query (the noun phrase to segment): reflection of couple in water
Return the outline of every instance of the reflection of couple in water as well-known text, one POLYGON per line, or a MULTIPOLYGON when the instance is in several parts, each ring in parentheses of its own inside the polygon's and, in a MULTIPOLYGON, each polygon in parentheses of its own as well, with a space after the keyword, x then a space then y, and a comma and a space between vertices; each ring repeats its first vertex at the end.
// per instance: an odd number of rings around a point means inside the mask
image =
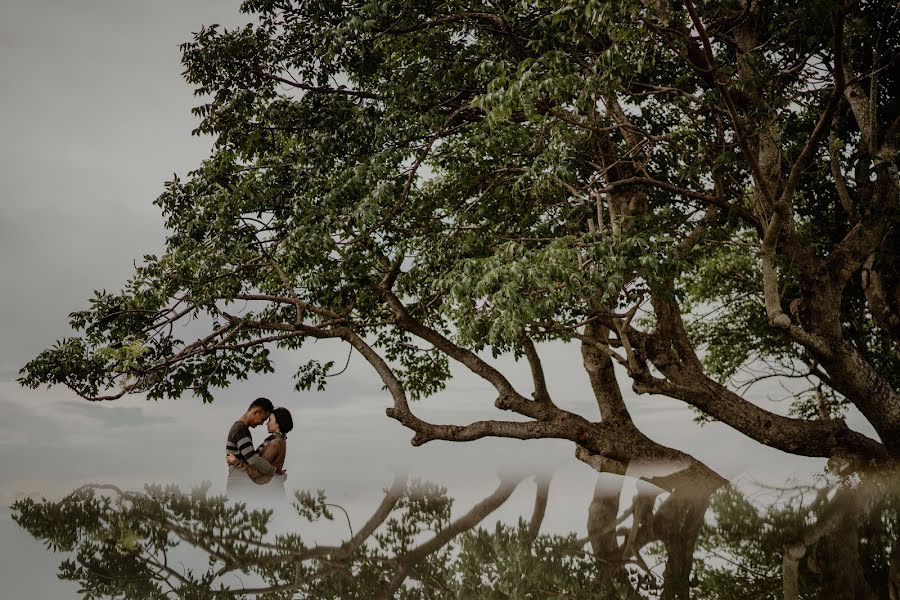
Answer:
POLYGON ((271 401, 265 398, 258 398, 252 402, 245 413, 232 425, 226 440, 226 458, 229 470, 226 489, 229 495, 252 491, 255 486, 265 486, 267 492, 282 496, 286 473, 283 469, 286 453, 286 435, 293 427, 292 415, 285 407, 273 408, 271 401), (250 429, 263 423, 267 421, 267 429, 270 434, 258 448, 254 449, 250 429))

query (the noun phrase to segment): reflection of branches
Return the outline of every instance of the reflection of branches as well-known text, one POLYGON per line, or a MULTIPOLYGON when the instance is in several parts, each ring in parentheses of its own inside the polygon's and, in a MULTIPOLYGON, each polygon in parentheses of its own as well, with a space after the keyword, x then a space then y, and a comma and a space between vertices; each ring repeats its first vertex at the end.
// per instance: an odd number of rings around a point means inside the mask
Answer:
POLYGON ((890 588, 900 581, 892 571, 893 557, 898 551, 897 517, 900 512, 898 480, 895 472, 863 472, 859 478, 833 478, 817 485, 758 486, 762 491, 775 494, 774 499, 761 500, 739 494, 735 488, 727 489, 713 499, 714 526, 708 524, 701 533, 699 577, 704 583, 701 593, 712 597, 738 586, 752 597, 782 597, 793 600, 802 597, 853 598, 889 598, 890 588))
MULTIPOLYGON (((412 500, 428 488, 409 486, 404 478, 397 477, 367 522, 348 540, 338 545, 305 546, 297 535, 278 535, 273 543, 262 539, 270 513, 227 505, 224 498, 207 498, 204 492, 185 495, 172 488, 148 488, 147 493, 130 492, 109 484, 84 485, 58 503, 23 501, 14 506, 17 522, 58 549, 77 550, 81 564, 68 575, 83 584, 102 581, 109 592, 118 589, 127 597, 142 598, 159 584, 167 588, 169 593, 181 598, 200 585, 207 595, 232 598, 243 595, 282 594, 321 585, 335 585, 335 576, 342 580, 368 566, 379 565, 382 593, 390 597, 421 562, 479 523, 507 500, 520 480, 504 479, 496 491, 455 521, 437 529, 432 538, 412 548, 396 547, 396 556, 387 561, 379 557, 369 543, 378 530, 394 527, 399 518, 425 523, 433 518, 428 511, 449 509, 449 503, 439 497, 421 504, 412 500), (169 566, 167 550, 181 545, 200 552, 209 559, 210 568, 204 575, 186 567, 182 574, 169 566), (245 586, 242 576, 255 575, 270 583, 263 586, 245 586), (241 581, 240 587, 227 587, 222 579, 226 574, 241 581)), ((310 515, 330 517, 324 509, 335 505, 307 495, 298 499, 310 515)))
POLYGON ((339 553, 334 556, 343 558, 348 557, 354 553, 374 532, 387 518, 396 505, 402 495, 406 490, 405 482, 399 478, 395 478, 393 485, 388 491, 379 506, 360 531, 347 542, 339 547, 339 553))
MULTIPOLYGON (((503 479, 494 491, 451 520, 451 500, 441 488, 396 477, 362 527, 338 544, 305 544, 299 532, 267 534, 271 512, 227 504, 224 498, 207 498, 205 490, 183 495, 175 488, 148 487, 145 493, 130 492, 113 485, 85 485, 59 502, 24 500, 13 505, 13 519, 53 550, 69 552, 74 559, 62 562, 59 577, 77 582, 95 598, 208 597, 228 599, 246 596, 325 598, 342 597, 390 598, 414 589, 429 597, 480 597, 515 596, 516 589, 551 597, 583 598, 606 597, 723 597, 737 589, 747 590, 747 597, 797 596, 797 590, 844 589, 844 597, 890 597, 889 590, 900 588, 900 546, 896 529, 900 508, 896 476, 868 473, 860 480, 841 480, 818 486, 758 486, 760 490, 777 493, 775 501, 764 503, 729 486, 714 492, 676 473, 671 494, 639 479, 636 496, 622 503, 623 477, 607 476, 598 483, 587 511, 587 539, 541 533, 550 490, 549 477, 537 477, 530 517, 513 526, 497 523, 493 529, 481 527, 487 517, 506 503, 522 479, 503 479), (171 553, 177 549, 179 561, 170 562, 171 553), (198 555, 207 570, 195 567, 198 555)), ((333 519, 323 492, 317 496, 299 493, 297 509, 305 520, 333 519)))
POLYGON ((435 553, 464 531, 472 529, 507 500, 520 481, 512 479, 503 479, 495 492, 480 502, 464 515, 439 532, 430 539, 395 559, 397 567, 394 574, 374 596, 378 600, 386 600, 394 595, 409 575, 412 568, 426 557, 435 553))
POLYGON ((536 480, 537 486, 534 505, 532 515, 529 521, 528 530, 528 538, 532 544, 537 537, 546 512, 546 508, 549 494, 550 480, 549 476, 539 476, 536 480))
MULTIPOLYGON (((784 596, 785 600, 795 600, 799 598, 800 586, 799 566, 801 561, 810 549, 815 549, 819 544, 834 536, 841 538, 842 549, 839 557, 834 556, 830 557, 834 562, 859 561, 853 548, 859 541, 846 539, 844 530, 852 524, 854 529, 857 521, 865 516, 871 509, 878 482, 868 477, 856 488, 839 486, 831 501, 824 505, 820 517, 797 538, 785 544, 782 567, 784 596)), ((818 504, 824 504, 821 500, 827 496, 827 491, 817 496, 818 504)), ((828 554, 829 550, 826 543, 822 554, 828 554)), ((838 566, 835 570, 841 571, 845 570, 838 566)))
POLYGON ((699 493, 689 487, 681 486, 661 502, 656 502, 663 490, 639 480, 637 493, 626 510, 618 516, 621 488, 612 489, 598 482, 588 513, 588 538, 609 592, 613 592, 613 585, 636 592, 628 566, 636 567, 651 579, 645 585, 657 586, 657 576, 647 564, 643 549, 654 542, 661 542, 666 550, 665 567, 662 578, 663 597, 687 597, 696 542, 712 490, 699 493))

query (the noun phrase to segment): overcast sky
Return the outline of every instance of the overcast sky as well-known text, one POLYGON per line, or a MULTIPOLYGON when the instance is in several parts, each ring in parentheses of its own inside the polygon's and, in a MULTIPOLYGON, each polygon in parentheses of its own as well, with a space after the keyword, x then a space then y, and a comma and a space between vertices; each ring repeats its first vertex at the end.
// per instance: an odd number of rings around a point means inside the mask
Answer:
MULTIPOLYGON (((210 140, 191 137, 193 92, 182 79, 178 46, 203 24, 244 23, 235 3, 218 0, 55 0, 0 0, 0 278, 3 292, 0 296, 0 506, 26 494, 60 495, 87 481, 108 481, 138 489, 144 481, 195 483, 207 479, 220 489, 224 483, 223 438, 229 426, 252 398, 263 394, 292 409, 296 426, 288 445, 289 488, 325 488, 331 496, 362 507, 373 504, 395 470, 406 470, 449 486, 463 507, 492 491, 498 468, 556 470, 548 522, 560 529, 582 528, 595 474, 575 459, 572 445, 553 441, 525 442, 490 440, 466 444, 433 443, 419 449, 409 446, 411 433, 383 415, 390 401, 373 372, 356 356, 347 372, 324 392, 298 394, 291 389, 291 355, 280 355, 279 373, 246 381, 221 393, 212 406, 187 398, 177 402, 149 403, 136 397, 102 405, 86 403, 63 389, 26 391, 14 383, 17 372, 36 353, 68 334, 67 313, 83 308, 93 289, 117 289, 130 274, 135 258, 161 250, 163 234, 160 215, 152 203, 173 173, 185 174, 206 155, 210 140)), ((772 476, 820 471, 824 463, 767 450, 718 424, 697 429, 686 407, 661 398, 629 398, 637 422, 651 437, 690 452, 727 477, 772 476)), ((16 527, 0 507, 0 576, 15 598, 40 598, 52 591, 73 592, 49 578, 56 561, 16 527)), ((462 423, 493 414, 491 389, 462 372, 446 392, 416 407, 422 417, 445 423, 462 423)), ((551 392, 566 406, 596 419, 577 349, 544 348, 551 392)), ((345 350, 321 342, 307 350, 343 361, 345 350)), ((502 364, 527 393, 525 365, 502 364)))

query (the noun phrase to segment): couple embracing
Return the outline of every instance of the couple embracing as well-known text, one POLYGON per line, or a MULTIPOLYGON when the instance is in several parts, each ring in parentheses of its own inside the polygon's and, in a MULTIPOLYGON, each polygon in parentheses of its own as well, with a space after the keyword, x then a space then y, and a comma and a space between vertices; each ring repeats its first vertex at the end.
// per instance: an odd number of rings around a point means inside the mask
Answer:
POLYGON ((226 458, 229 470, 226 490, 229 495, 250 491, 256 485, 270 484, 265 487, 276 487, 282 494, 286 473, 283 469, 286 453, 286 435, 293 427, 292 415, 285 407, 274 408, 270 400, 263 398, 257 398, 250 405, 244 414, 232 425, 226 440, 226 458), (250 429, 263 423, 267 422, 267 429, 270 434, 258 448, 254 449, 250 429))

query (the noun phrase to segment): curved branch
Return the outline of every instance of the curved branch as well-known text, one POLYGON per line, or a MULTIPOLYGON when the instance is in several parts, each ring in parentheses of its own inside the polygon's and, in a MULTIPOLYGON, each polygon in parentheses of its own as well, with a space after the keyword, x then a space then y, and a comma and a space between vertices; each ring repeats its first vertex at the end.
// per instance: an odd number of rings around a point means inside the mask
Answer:
POLYGON ((809 456, 830 457, 836 455, 847 455, 865 459, 887 459, 887 450, 882 444, 848 428, 841 420, 815 421, 785 417, 766 410, 748 401, 707 376, 685 330, 679 307, 666 291, 654 290, 653 302, 657 318, 657 333, 649 334, 632 329, 628 332, 638 340, 647 357, 666 379, 657 379, 646 373, 634 375, 634 389, 639 393, 657 393, 681 400, 761 443, 788 452, 809 456))
POLYGON ((834 90, 813 131, 807 140, 793 166, 777 203, 790 203, 801 176, 813 157, 817 147, 830 129, 835 112, 839 104, 844 91, 845 79, 843 64, 843 27, 844 15, 840 12, 835 25, 834 48, 834 90))
POLYGON ((849 428, 843 420, 809 420, 786 417, 766 410, 748 401, 702 374, 694 372, 681 374, 661 360, 657 366, 669 379, 645 379, 635 382, 634 389, 639 393, 655 393, 681 400, 763 444, 789 453, 815 457, 849 456, 864 460, 870 459, 887 460, 888 456, 886 448, 878 442, 849 428))
POLYGON ((395 315, 395 321, 400 328, 427 341, 447 355, 467 367, 470 371, 491 383, 502 396, 513 397, 525 402, 529 402, 526 398, 517 392, 505 376, 471 351, 455 344, 437 331, 425 325, 413 318, 398 297, 392 291, 379 287, 377 291, 382 297, 395 315))
POLYGON ((528 360, 531 371, 534 384, 534 399, 540 402, 552 402, 547 388, 545 376, 541 361, 534 344, 530 337, 525 336, 523 340, 523 350, 528 360))
POLYGON ((550 486, 550 476, 536 476, 536 489, 534 506, 528 527, 528 540, 529 544, 533 543, 537 537, 546 512, 550 486))

